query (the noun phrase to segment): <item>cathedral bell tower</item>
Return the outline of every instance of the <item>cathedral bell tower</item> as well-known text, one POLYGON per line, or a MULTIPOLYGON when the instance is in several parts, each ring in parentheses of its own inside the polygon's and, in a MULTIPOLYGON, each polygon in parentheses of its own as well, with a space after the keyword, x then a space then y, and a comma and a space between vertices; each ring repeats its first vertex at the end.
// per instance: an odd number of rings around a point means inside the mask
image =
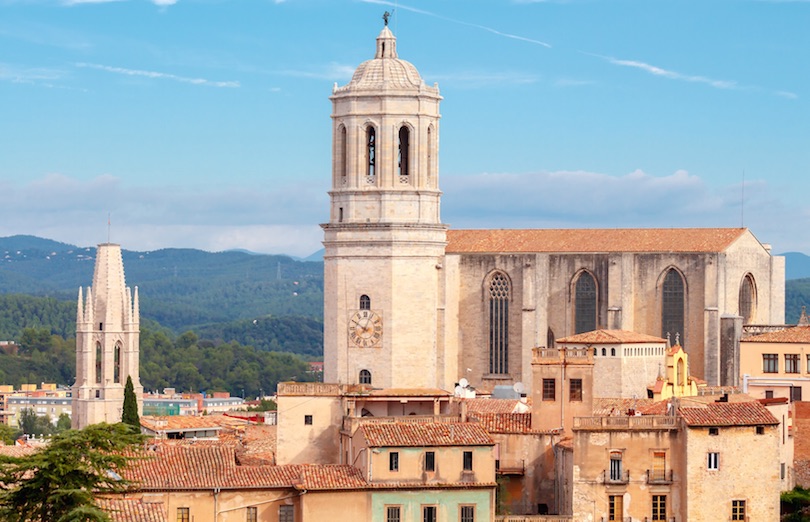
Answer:
POLYGON ((333 88, 333 152, 329 223, 324 224, 324 323, 325 381, 330 382, 370 384, 375 387, 444 387, 449 373, 455 377, 455 356, 448 370, 439 333, 443 324, 442 285, 442 264, 446 242, 446 226, 441 223, 438 173, 439 87, 426 85, 414 65, 398 58, 396 39, 386 24, 376 40, 376 57, 359 65, 348 85, 333 88))
POLYGON ((102 422, 111 423, 121 422, 124 397, 124 388, 128 375, 132 380, 140 411, 142 406, 143 389, 139 380, 139 307, 137 286, 133 294, 125 285, 124 270, 120 245, 106 243, 98 246, 92 287, 87 287, 85 296, 79 288, 76 333, 76 381, 72 388, 72 427, 80 429, 88 425, 102 422))

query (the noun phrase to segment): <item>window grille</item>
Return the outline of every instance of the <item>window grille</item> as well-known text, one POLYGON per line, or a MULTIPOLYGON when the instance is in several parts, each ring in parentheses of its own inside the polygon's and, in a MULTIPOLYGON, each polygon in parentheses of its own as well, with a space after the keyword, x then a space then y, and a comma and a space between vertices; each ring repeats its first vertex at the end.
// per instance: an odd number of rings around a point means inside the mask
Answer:
POLYGON ((685 338, 684 325, 685 287, 683 279, 676 269, 670 269, 667 273, 664 280, 662 291, 662 337, 667 338, 668 335, 678 337, 682 340, 685 338))
POLYGON ((596 284, 592 275, 584 271, 577 279, 575 286, 575 334, 596 330, 597 296, 596 284))
POLYGON ((508 318, 510 294, 510 286, 509 281, 505 274, 498 272, 492 277, 489 287, 489 373, 494 374, 508 374, 508 346, 509 336, 508 331, 509 323, 508 318))

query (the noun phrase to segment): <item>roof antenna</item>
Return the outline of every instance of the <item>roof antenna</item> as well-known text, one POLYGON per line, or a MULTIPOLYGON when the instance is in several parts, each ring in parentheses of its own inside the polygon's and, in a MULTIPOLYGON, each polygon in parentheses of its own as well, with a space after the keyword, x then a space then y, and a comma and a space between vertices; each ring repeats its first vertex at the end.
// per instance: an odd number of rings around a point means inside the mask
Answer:
POLYGON ((745 186, 745 171, 743 168, 742 176, 741 199, 741 228, 744 228, 744 208, 745 186))

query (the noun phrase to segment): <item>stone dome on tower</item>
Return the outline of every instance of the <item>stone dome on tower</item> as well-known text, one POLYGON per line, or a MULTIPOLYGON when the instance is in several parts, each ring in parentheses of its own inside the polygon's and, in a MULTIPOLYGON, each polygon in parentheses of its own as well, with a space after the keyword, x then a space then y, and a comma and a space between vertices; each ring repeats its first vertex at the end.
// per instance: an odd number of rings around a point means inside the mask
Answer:
POLYGON ((349 91, 384 91, 388 89, 401 90, 438 91, 437 87, 427 87, 415 66, 409 62, 398 58, 396 47, 396 38, 386 25, 376 39, 376 53, 374 58, 361 63, 355 71, 351 80, 346 86, 340 87, 335 86, 334 93, 349 91))

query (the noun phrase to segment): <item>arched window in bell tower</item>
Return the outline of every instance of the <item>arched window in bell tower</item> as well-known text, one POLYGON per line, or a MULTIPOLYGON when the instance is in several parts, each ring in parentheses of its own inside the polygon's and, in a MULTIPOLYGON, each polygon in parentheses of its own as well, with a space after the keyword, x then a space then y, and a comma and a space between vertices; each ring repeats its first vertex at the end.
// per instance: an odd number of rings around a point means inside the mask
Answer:
POLYGON ((398 159, 398 171, 401 182, 408 182, 409 170, 410 149, 409 145, 410 141, 410 129, 404 125, 399 128, 398 159))
POLYGON ((489 286, 489 374, 508 374, 509 320, 510 281, 503 272, 496 272, 491 278, 489 286))
POLYGON ((360 310, 370 310, 371 308, 370 300, 369 296, 364 294, 360 296, 359 305, 360 310))
POLYGON ((435 154, 435 133, 432 125, 430 125, 427 130, 427 179, 431 180, 434 174, 433 161, 435 154))
POLYGON ((120 371, 121 361, 121 343, 116 343, 114 350, 114 383, 121 383, 120 371))
POLYGON ((682 345, 685 337, 684 326, 685 294, 685 286, 683 278, 679 272, 674 268, 670 268, 667 272, 664 278, 662 288, 662 337, 666 338, 675 339, 679 338, 682 345))
POLYGON ((376 158, 376 129, 372 126, 368 126, 366 132, 366 149, 367 169, 366 174, 369 181, 373 181, 375 176, 376 158))
POLYGON ((95 349, 95 383, 102 383, 102 347, 100 342, 97 342, 95 349))
POLYGON ((346 177, 348 173, 348 154, 347 131, 345 125, 340 125, 338 132, 337 155, 338 174, 341 184, 346 184, 346 177))

